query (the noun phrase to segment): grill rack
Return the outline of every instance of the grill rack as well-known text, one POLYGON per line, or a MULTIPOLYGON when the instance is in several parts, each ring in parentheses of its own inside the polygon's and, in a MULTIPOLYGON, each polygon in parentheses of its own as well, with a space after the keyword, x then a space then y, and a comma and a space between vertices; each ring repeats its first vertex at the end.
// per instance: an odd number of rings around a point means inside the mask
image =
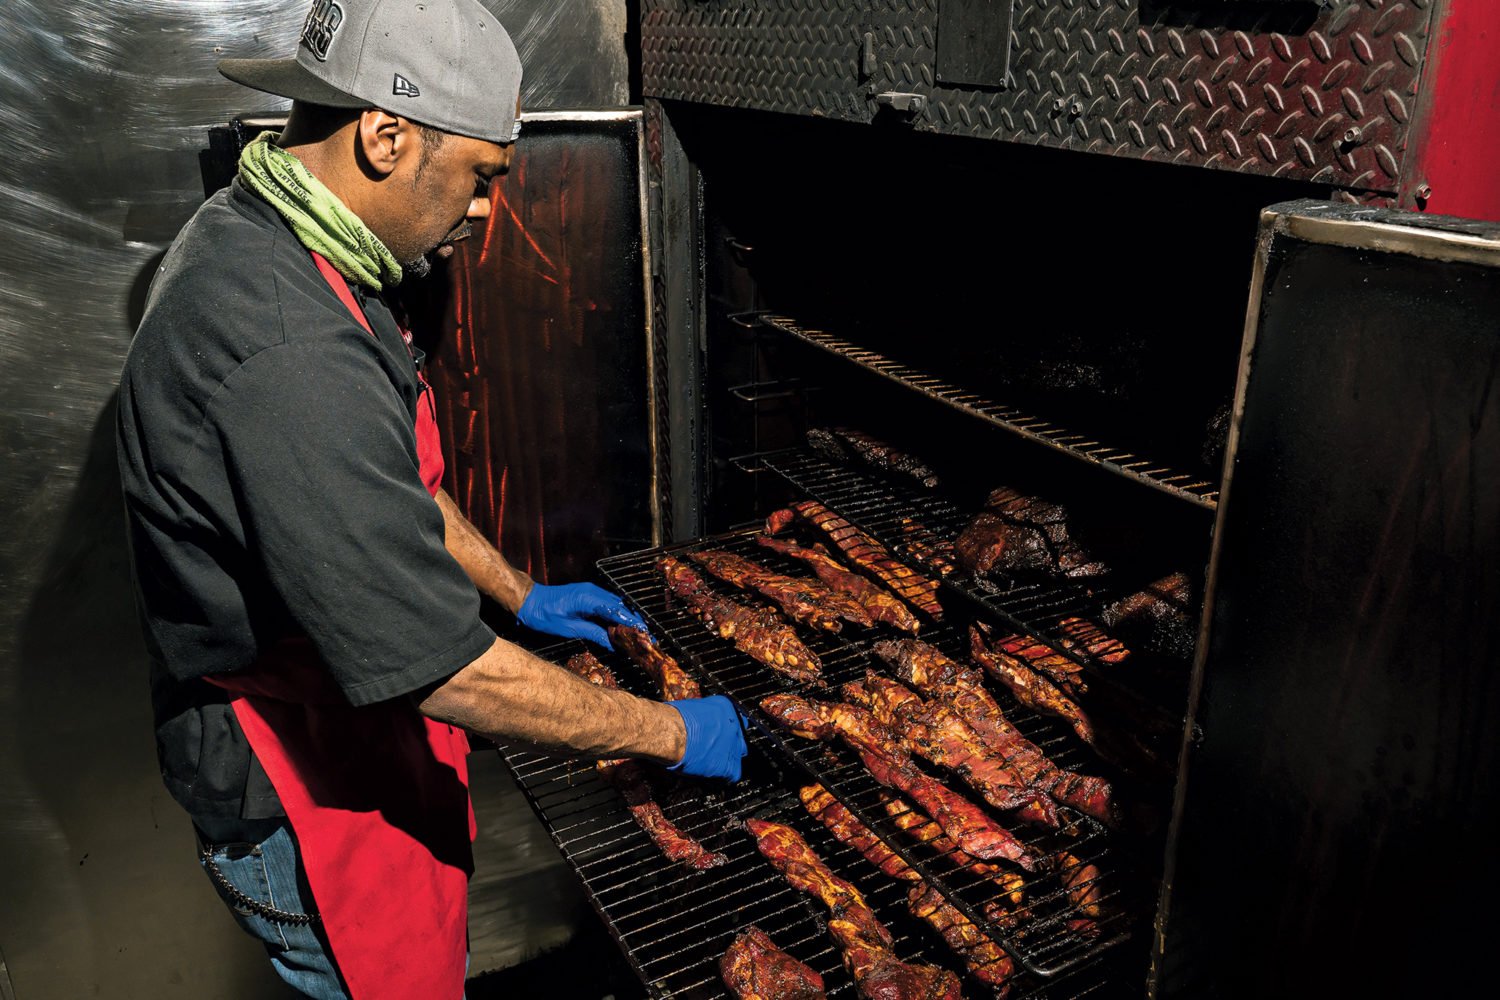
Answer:
MULTIPOLYGON (((1077 914, 1061 886, 1052 879, 1029 877, 1028 904, 1033 915, 1023 939, 994 926, 983 916, 982 906, 997 895, 992 883, 928 845, 914 845, 884 812, 885 791, 847 747, 804 740, 787 733, 760 713, 759 700, 781 691, 837 698, 837 684, 863 677, 868 669, 889 673, 867 648, 876 639, 897 634, 881 626, 862 637, 799 634, 821 660, 829 691, 805 689, 770 671, 708 631, 693 615, 670 604, 655 564, 660 555, 712 548, 746 555, 794 576, 799 572, 792 562, 754 544, 755 528, 604 559, 597 564, 612 585, 632 602, 679 659, 710 690, 730 695, 747 713, 773 747, 825 787, 963 913, 1010 954, 1024 970, 1040 977, 1058 976, 1131 939, 1152 902, 1155 882, 1141 873, 1141 859, 1129 860, 1111 845, 1114 840, 1098 822, 1061 807, 1079 833, 1076 838, 1008 823, 1009 830, 1041 855, 1063 849, 1101 870, 1107 912, 1098 922, 1098 935, 1090 939, 1068 933, 1066 923, 1077 914)), ((1083 773, 1107 772, 1069 729, 1016 704, 1007 691, 995 691, 1010 720, 1058 766, 1083 773)), ((922 639, 962 659, 963 631, 951 626, 924 629, 922 639)), ((946 774, 939 777, 958 792, 966 791, 961 779, 946 774)), ((724 589, 723 594, 748 603, 749 595, 724 589)))
MULTIPOLYGON (((728 858, 725 865, 697 873, 667 860, 631 818, 619 793, 588 763, 552 757, 523 747, 502 745, 497 750, 555 845, 582 882, 591 903, 652 997, 691 1000, 726 997, 717 962, 735 934, 754 923, 781 948, 823 975, 831 998, 854 997, 854 985, 827 930, 823 907, 795 889, 761 857, 739 822, 750 816, 774 820, 798 830, 834 873, 854 883, 893 933, 896 954, 907 961, 942 965, 962 974, 962 964, 927 927, 905 913, 905 885, 876 870, 852 848, 838 842, 802 808, 795 795, 796 782, 781 767, 764 734, 751 729, 743 781, 730 787, 681 781, 658 801, 681 830, 728 858)), ((1113 966, 1097 961, 1060 980, 1013 979, 1012 1000, 1094 1000, 1130 994, 1113 966)), ((649 697, 655 694, 649 677, 626 657, 590 649, 614 672, 623 689, 649 697)), ((539 656, 557 663, 588 648, 576 640, 533 649, 539 656)), ((983 996, 973 979, 965 979, 966 996, 983 996)))
MULTIPOLYGON (((1187 700, 1188 664, 1136 648, 1127 664, 1116 666, 1102 664, 1080 647, 1067 648, 1054 624, 1067 616, 1095 620, 1107 604, 1129 593, 1105 577, 1088 580, 1013 580, 1005 586, 958 571, 941 580, 944 594, 957 597, 989 619, 1002 622, 1016 632, 1032 635, 1085 667, 1091 686, 1091 709, 1103 709, 1131 720, 1129 741, 1118 739, 1110 748, 1113 762, 1151 780, 1168 781, 1175 775, 1175 759, 1182 737, 1182 709, 1187 700)), ((759 461, 803 492, 871 535, 918 572, 934 575, 911 555, 906 525, 915 525, 937 539, 952 543, 974 516, 942 496, 831 462, 804 448, 760 454, 759 461)))
POLYGON ((756 323, 844 359, 971 416, 1088 463, 1103 468, 1203 508, 1216 509, 1220 492, 1218 484, 1111 446, 1010 406, 958 388, 935 376, 903 364, 824 331, 806 327, 793 318, 767 313, 740 314, 742 324, 753 316, 756 323))

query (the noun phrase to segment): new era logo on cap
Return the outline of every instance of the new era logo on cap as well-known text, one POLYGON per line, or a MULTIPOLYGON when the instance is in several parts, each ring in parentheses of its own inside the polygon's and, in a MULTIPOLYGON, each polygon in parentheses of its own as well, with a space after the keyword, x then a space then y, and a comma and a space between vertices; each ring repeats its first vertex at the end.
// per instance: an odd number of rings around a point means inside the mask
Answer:
POLYGON ((397 96, 410 97, 414 98, 420 96, 420 89, 400 74, 398 73, 394 75, 393 90, 393 94, 397 96))
POLYGON ((331 43, 336 32, 344 21, 344 10, 335 0, 315 0, 304 24, 301 41, 319 61, 326 61, 331 43))

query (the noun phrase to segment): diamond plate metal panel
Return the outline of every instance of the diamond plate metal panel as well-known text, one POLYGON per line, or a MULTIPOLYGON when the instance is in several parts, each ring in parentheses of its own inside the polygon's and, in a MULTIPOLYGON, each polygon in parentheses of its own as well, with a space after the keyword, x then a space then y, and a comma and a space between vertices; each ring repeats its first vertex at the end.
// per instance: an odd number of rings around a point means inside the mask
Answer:
POLYGON ((944 86, 934 78, 938 0, 642 0, 642 84, 650 97, 868 122, 879 112, 879 93, 922 94, 911 127, 932 131, 1286 177, 1375 192, 1396 191, 1437 0, 1336 0, 1324 8, 1305 5, 1166 3, 1149 0, 1016 0, 1010 85, 996 90, 944 86))

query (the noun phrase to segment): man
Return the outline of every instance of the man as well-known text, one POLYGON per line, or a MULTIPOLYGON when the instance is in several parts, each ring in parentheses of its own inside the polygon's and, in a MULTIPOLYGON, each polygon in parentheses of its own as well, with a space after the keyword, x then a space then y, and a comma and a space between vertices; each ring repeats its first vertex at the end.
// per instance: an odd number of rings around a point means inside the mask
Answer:
POLYGON ((138 594, 153 662, 153 698, 164 781, 197 826, 205 869, 243 927, 263 941, 280 976, 308 996, 364 999, 461 996, 465 961, 465 891, 472 836, 462 730, 590 757, 636 757, 692 774, 736 780, 745 746, 738 712, 722 697, 662 704, 595 687, 496 638, 477 613, 482 592, 538 631, 609 643, 600 623, 640 624, 617 597, 591 585, 540 586, 509 565, 443 493, 430 394, 382 292, 451 250, 467 221, 486 218, 488 182, 509 167, 519 129, 520 59, 502 27, 476 0, 316 0, 294 60, 225 60, 225 77, 294 100, 286 131, 250 143, 233 184, 206 201, 166 255, 123 372, 119 408, 119 453, 138 594))

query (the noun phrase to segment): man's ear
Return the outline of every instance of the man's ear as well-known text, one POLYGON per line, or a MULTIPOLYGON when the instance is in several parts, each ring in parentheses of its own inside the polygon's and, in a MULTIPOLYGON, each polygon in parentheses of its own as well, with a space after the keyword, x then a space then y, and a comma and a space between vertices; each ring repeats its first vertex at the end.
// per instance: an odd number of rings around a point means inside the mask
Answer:
POLYGON ((402 157, 416 151, 416 130, 411 124, 380 109, 366 109, 361 113, 357 130, 357 140, 365 167, 378 177, 384 177, 393 173, 402 157))

